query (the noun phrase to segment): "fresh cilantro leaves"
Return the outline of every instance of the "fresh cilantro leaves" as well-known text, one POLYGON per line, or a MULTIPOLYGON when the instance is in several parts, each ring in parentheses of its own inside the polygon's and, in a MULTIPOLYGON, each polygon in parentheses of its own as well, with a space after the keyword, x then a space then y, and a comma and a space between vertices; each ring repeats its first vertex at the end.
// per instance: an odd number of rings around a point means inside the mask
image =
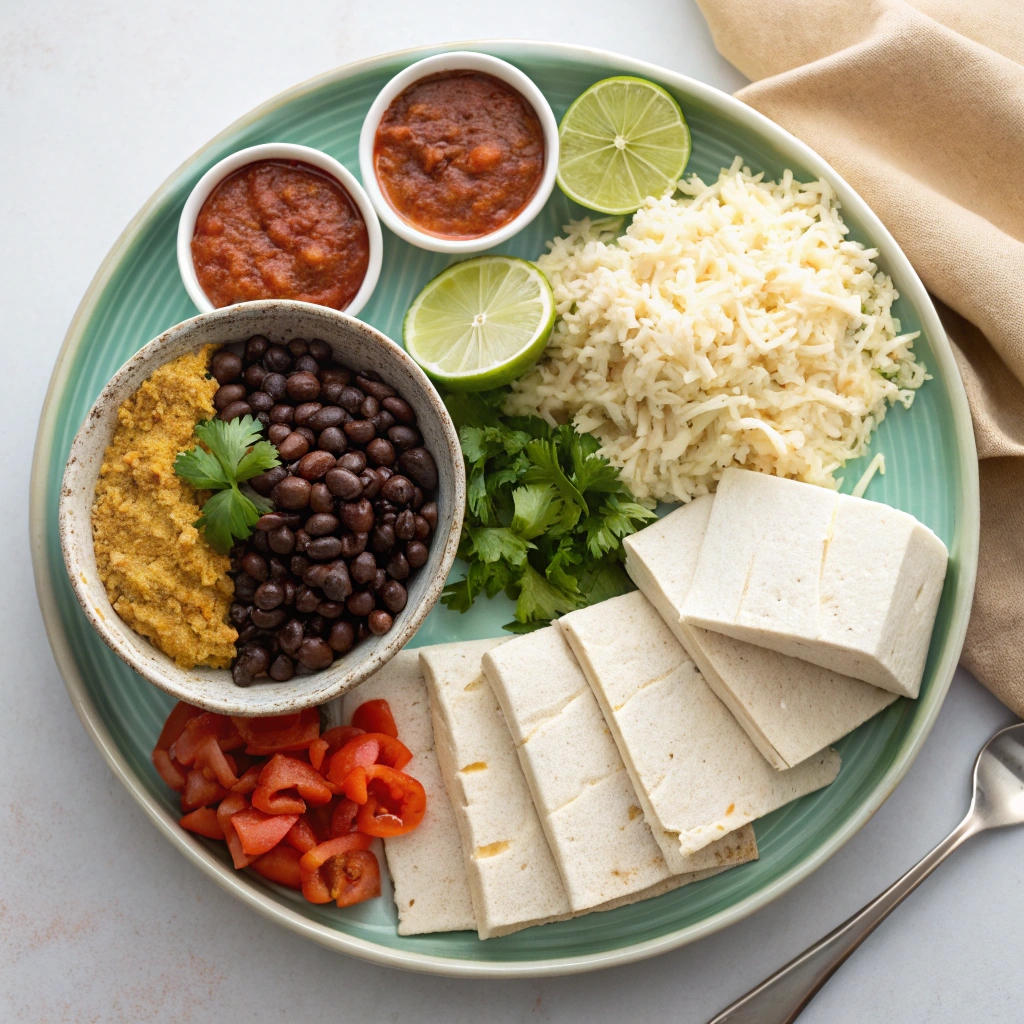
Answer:
POLYGON ((621 481, 617 470, 598 454, 599 442, 591 435, 576 433, 570 425, 552 428, 539 417, 505 417, 501 411, 507 388, 481 394, 451 394, 444 398, 458 429, 467 469, 467 510, 459 552, 469 566, 466 578, 445 588, 441 601, 450 608, 464 613, 481 594, 492 597, 504 590, 516 603, 515 620, 504 628, 519 633, 539 628, 560 615, 633 589, 621 563, 621 540, 656 515, 636 501, 621 481))
POLYGON ((203 531, 208 542, 219 552, 227 553, 234 542, 250 536, 252 528, 261 515, 271 510, 272 504, 248 487, 243 491, 239 485, 266 470, 280 465, 277 450, 270 442, 261 438, 262 425, 250 415, 228 422, 213 420, 198 423, 194 432, 206 448, 197 446, 178 455, 174 463, 175 473, 198 489, 216 492, 205 503, 196 526, 203 531))

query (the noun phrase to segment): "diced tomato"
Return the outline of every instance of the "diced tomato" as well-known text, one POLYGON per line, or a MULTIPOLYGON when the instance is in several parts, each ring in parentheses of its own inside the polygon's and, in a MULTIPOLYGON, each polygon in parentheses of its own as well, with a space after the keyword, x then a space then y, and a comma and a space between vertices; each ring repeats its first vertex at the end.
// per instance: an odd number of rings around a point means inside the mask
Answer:
POLYGON ((267 852, 279 843, 288 833, 298 820, 298 814, 268 815, 254 807, 241 810, 232 816, 231 822, 241 842, 243 851, 248 855, 259 856, 267 852))
POLYGON ((186 703, 178 701, 168 716, 162 729, 154 749, 168 751, 179 737, 188 721, 202 714, 202 710, 186 703))
POLYGON ((426 796, 422 784, 413 777, 384 765, 375 765, 355 770, 346 782, 345 795, 360 805, 357 817, 357 827, 365 834, 381 837, 392 837, 412 831, 422 821, 426 807, 426 796))
POLYGON ((206 778, 215 780, 228 790, 237 783, 238 779, 235 773, 233 761, 222 750, 216 737, 209 734, 202 742, 197 749, 193 763, 194 768, 202 771, 206 778))
POLYGON ((152 764, 162 779, 171 789, 180 792, 184 789, 188 769, 172 759, 166 750, 155 749, 152 755, 152 764))
POLYGON ((285 842, 295 849, 303 853, 307 852, 315 847, 319 841, 311 825, 304 815, 298 818, 285 837, 285 842))
POLYGON ((247 769, 244 773, 234 785, 230 787, 233 792, 245 794, 250 794, 256 787, 264 764, 262 762, 247 769))
POLYGON ((367 767, 376 763, 381 749, 379 740, 375 736, 361 735, 350 740, 337 752, 331 756, 326 778, 336 787, 341 788, 352 771, 359 766, 367 767))
POLYGON ((222 750, 231 750, 243 745, 243 741, 234 726, 231 719, 226 716, 205 712, 187 722, 181 734, 170 749, 171 755, 183 764, 192 765, 198 752, 209 736, 213 736, 222 750))
POLYGON ((208 838, 220 840, 224 839, 224 833, 218 821, 216 809, 210 807, 201 807, 181 817, 178 823, 184 828, 208 838))
POLYGON ((355 711, 352 716, 351 725, 370 733, 382 733, 393 738, 398 738, 399 733, 391 710, 388 701, 384 699, 377 699, 363 702, 355 711))
POLYGON ((231 792, 221 802, 217 809, 217 820, 221 827, 232 858, 234 867, 240 869, 249 866, 255 858, 245 853, 232 822, 233 815, 249 808, 249 803, 245 796, 231 792))
POLYGON ((234 725, 245 741, 247 754, 268 756, 276 753, 309 749, 310 744, 320 735, 320 716, 317 708, 311 708, 295 714, 254 719, 233 718, 234 725))
POLYGON ((275 754, 262 770, 258 784, 252 795, 253 806, 269 814, 301 814, 306 810, 306 802, 314 806, 329 803, 333 793, 322 777, 308 764, 281 754, 275 754), (294 790, 297 795, 289 795, 294 790))
POLYGON ((299 865, 302 854, 297 850, 289 846, 279 844, 267 853, 255 859, 250 866, 255 871, 269 880, 292 889, 301 890, 301 871, 299 865))
POLYGON ((334 900, 340 908, 380 895, 380 875, 376 857, 368 851, 371 839, 357 832, 324 842, 303 855, 300 861, 301 885, 305 898, 311 902, 321 904, 334 900))
POLYGON ((217 803, 229 792, 217 782, 206 778, 201 770, 193 769, 188 772, 181 798, 181 807, 185 813, 201 807, 217 803))
POLYGON ((353 801, 344 797, 335 807, 331 819, 331 837, 333 838, 357 831, 356 818, 360 806, 353 801))
POLYGON ((325 732, 309 747, 310 761, 317 770, 323 772, 325 762, 329 762, 331 756, 339 750, 352 739, 363 734, 363 730, 349 726, 333 727, 325 732))

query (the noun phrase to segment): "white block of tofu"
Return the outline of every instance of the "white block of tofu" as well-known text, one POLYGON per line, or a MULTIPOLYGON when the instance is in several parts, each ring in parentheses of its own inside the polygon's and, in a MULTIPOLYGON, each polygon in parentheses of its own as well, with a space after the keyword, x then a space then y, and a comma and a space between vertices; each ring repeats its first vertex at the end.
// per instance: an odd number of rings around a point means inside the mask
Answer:
POLYGON ((682 615, 686 623, 776 651, 908 697, 917 697, 949 555, 941 539, 907 513, 879 504, 799 482, 731 468, 721 478, 682 615))
POLYGON ((724 702, 764 757, 778 770, 793 767, 844 736, 897 699, 896 694, 793 657, 682 622, 682 608, 694 574, 715 496, 709 495, 698 498, 624 540, 626 570, 676 636, 717 696, 724 702))
POLYGON ((823 750, 792 769, 777 771, 764 759, 724 704, 717 698, 651 603, 637 591, 571 613, 557 620, 585 672, 612 732, 656 839, 667 843, 663 850, 670 867, 729 832, 835 780, 841 759, 834 750, 823 750))
MULTIPOLYGON (((482 660, 483 670, 501 706, 572 909, 579 912, 627 897, 643 898, 652 887, 660 887, 673 876, 647 822, 616 745, 585 676, 561 631, 553 626, 516 638, 485 653, 482 660)), ((717 843, 691 858, 686 866, 690 872, 717 867, 717 843)), ((744 837, 746 854, 734 849, 729 858, 736 864, 757 854, 752 835, 744 837)))
POLYGON ((386 699, 391 707, 401 739, 414 755, 406 770, 421 782, 427 795, 427 808, 422 823, 411 833, 383 840, 399 919, 398 934, 405 935, 477 929, 459 831, 452 805, 444 786, 435 751, 427 688, 420 669, 418 651, 400 650, 384 667, 342 698, 341 719, 346 725, 357 707, 366 700, 386 699))

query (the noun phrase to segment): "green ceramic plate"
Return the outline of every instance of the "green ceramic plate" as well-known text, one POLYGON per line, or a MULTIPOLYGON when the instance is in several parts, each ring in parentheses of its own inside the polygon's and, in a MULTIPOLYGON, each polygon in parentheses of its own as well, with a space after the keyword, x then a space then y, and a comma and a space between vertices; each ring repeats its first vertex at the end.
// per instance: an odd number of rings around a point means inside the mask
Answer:
MULTIPOLYGON (((893 277, 901 296, 896 309, 905 330, 922 330, 916 349, 933 375, 910 410, 891 410, 875 440, 874 450, 885 452, 888 472, 873 483, 868 496, 906 510, 930 526, 949 546, 951 560, 919 701, 902 700, 840 742, 843 768, 835 784, 755 823, 761 860, 641 904, 480 943, 471 932, 399 938, 392 901, 384 898, 346 911, 314 906, 249 874, 233 872, 221 845, 200 840, 178 828, 176 800, 155 775, 148 756, 171 699, 130 671, 91 631, 65 576, 55 518, 62 475, 71 440, 99 391, 126 359, 162 330, 196 313, 180 282, 175 261, 175 230, 180 210, 192 186, 213 163, 238 148, 268 141, 296 142, 324 149, 358 174, 356 150, 361 120, 378 90, 400 69, 435 49, 392 54, 339 69, 282 94, 234 124, 176 171, 129 225, 101 267, 74 317, 53 376, 38 435, 32 486, 33 549, 38 593, 56 659, 84 725, 116 773, 166 837, 220 884, 269 917, 329 947, 374 961, 430 972, 481 976, 558 974, 630 961, 668 950, 736 921, 782 893, 828 858, 870 817, 903 776, 934 721, 957 663, 966 627, 976 568, 979 514, 975 449, 966 401, 944 333, 923 287, 898 246, 869 209, 822 159, 762 116, 718 91, 669 71, 609 53, 551 44, 485 43, 476 47, 515 63, 539 84, 559 117, 585 88, 609 74, 636 74, 659 82, 679 99, 694 136, 689 169, 710 180, 739 153, 754 168, 775 177, 789 167, 801 178, 826 177, 837 190, 852 237, 878 248, 880 266, 893 277)), ((393 338, 400 338, 403 313, 420 288, 452 260, 405 245, 385 230, 385 271, 362 317, 393 338)), ((417 644, 496 636, 512 614, 504 601, 481 604, 463 617, 437 606, 415 639, 417 644)), ((532 259, 571 216, 582 214, 557 189, 541 216, 501 251, 532 259)), ((858 479, 862 466, 848 467, 845 489, 858 479)))

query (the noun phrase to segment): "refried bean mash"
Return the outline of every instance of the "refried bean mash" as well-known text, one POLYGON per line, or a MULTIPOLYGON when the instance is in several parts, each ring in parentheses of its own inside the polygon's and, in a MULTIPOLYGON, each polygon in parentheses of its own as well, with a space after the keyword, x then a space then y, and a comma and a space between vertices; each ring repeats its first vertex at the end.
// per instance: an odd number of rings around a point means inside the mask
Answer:
POLYGON ((114 610, 133 630, 146 637, 184 669, 201 665, 226 669, 234 656, 237 633, 226 621, 234 589, 228 574, 230 557, 216 553, 201 537, 194 524, 201 514, 196 489, 175 474, 174 461, 179 452, 194 445, 195 423, 215 416, 212 399, 219 382, 206 376, 213 345, 194 353, 186 354, 158 369, 119 409, 117 428, 103 458, 92 514, 94 545, 98 571, 114 610))

